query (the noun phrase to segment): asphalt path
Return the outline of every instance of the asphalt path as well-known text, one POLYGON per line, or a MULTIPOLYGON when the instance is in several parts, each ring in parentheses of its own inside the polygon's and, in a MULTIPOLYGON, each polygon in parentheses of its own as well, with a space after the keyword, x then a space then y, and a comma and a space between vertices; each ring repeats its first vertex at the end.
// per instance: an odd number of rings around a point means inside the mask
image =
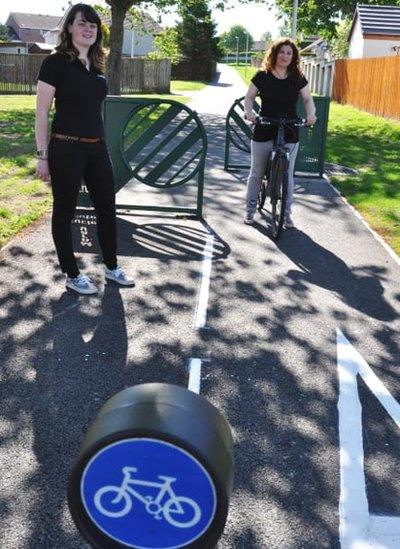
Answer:
MULTIPOLYGON (((58 274, 48 218, 10 243, 1 253, 0 304, 1 383, 0 388, 0 485, 0 546, 8 549, 79 548, 87 547, 72 523, 66 503, 66 480, 85 433, 104 402, 121 389, 140 383, 159 381, 188 386, 190 359, 201 359, 200 392, 228 418, 235 440, 235 482, 227 525, 219 544, 220 549, 340 547, 340 530, 343 547, 355 547, 354 540, 371 547, 396 547, 396 533, 389 526, 376 544, 369 523, 351 538, 353 502, 365 492, 368 506, 357 523, 372 516, 400 517, 399 455, 400 435, 396 406, 385 408, 384 390, 364 372, 372 371, 396 403, 400 402, 399 287, 400 265, 324 179, 297 179, 295 193, 295 230, 285 231, 278 245, 270 239, 268 216, 258 217, 254 227, 242 224, 246 172, 224 172, 224 119, 229 106, 245 89, 233 70, 223 69, 218 81, 197 94, 191 105, 201 116, 209 141, 205 180, 204 222, 174 215, 120 215, 119 222, 121 264, 137 278, 134 290, 104 284, 93 225, 75 226, 82 267, 101 286, 98 297, 78 297, 64 290, 62 275, 58 274), (346 469, 356 436, 362 437, 363 461, 355 451, 355 462, 359 462, 366 486, 346 485, 346 469), (366 362, 359 372, 347 354, 341 362, 342 352, 358 353, 366 362), (202 323, 199 305, 202 283, 207 289, 202 323), (353 365, 355 374, 339 378, 340 370, 353 365), (206 260, 211 255, 209 278, 204 279, 206 260), (361 429, 351 422, 361 413, 361 429), (342 395, 348 396, 348 408, 339 403, 342 395)), ((132 190, 127 185, 123 202, 132 190)))

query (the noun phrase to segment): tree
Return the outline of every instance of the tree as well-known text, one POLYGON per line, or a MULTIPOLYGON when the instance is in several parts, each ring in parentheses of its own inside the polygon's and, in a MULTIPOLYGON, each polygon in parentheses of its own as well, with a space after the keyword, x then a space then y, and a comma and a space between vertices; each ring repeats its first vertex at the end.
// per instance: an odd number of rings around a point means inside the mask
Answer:
POLYGON ((331 50, 333 55, 336 59, 343 58, 347 57, 349 48, 348 37, 351 25, 352 19, 348 18, 340 22, 337 26, 336 31, 336 35, 331 41, 331 50))
MULTIPOLYGON (((357 4, 357 0, 299 0, 298 15, 298 29, 306 34, 319 34, 327 38, 330 38, 336 35, 338 21, 347 18, 352 18, 357 4)), ((240 0, 241 3, 250 3, 256 1, 265 4, 266 9, 271 9, 275 3, 282 15, 287 17, 290 21, 292 13, 293 0, 262 0, 240 0)), ((386 5, 388 4, 400 6, 400 0, 369 0, 368 4, 373 5, 386 5)))
POLYGON ((0 42, 7 41, 9 40, 8 30, 6 25, 0 24, 0 42))
POLYGON ((212 20, 209 5, 206 0, 181 0, 178 9, 178 13, 182 20, 176 27, 180 52, 184 58, 194 61, 204 61, 217 60, 223 55, 219 43, 219 39, 216 35, 216 25, 212 20))
POLYGON ((266 49, 268 48, 270 44, 273 40, 272 41, 272 36, 270 32, 268 31, 267 31, 263 34, 262 39, 262 41, 265 43, 266 49))
POLYGON ((178 42, 178 34, 176 30, 172 28, 168 28, 156 36, 154 40, 154 44, 156 49, 154 52, 150 52, 147 56, 151 59, 170 59, 172 64, 177 64, 180 58, 178 42))
POLYGON ((102 39, 103 47, 108 49, 109 45, 110 31, 110 27, 104 22, 103 21, 101 25, 102 35, 102 39))
POLYGON ((100 4, 95 4, 94 3, 93 8, 101 17, 110 17, 111 15, 111 11, 109 7, 104 6, 100 4))
POLYGON ((221 45, 226 52, 236 52, 237 50, 241 51, 245 51, 248 38, 248 49, 250 50, 254 42, 253 38, 247 30, 246 28, 240 25, 234 25, 227 31, 221 35, 221 45))
POLYGON ((137 8, 151 3, 153 5, 159 9, 175 4, 177 0, 154 0, 151 2, 147 2, 143 0, 105 0, 108 5, 111 9, 111 18, 110 41, 109 40, 110 52, 107 64, 107 76, 110 93, 116 95, 120 95, 120 82, 121 60, 123 37, 123 29, 124 21, 128 11, 132 7, 137 8))
MULTIPOLYGON (((335 37, 337 30, 337 21, 345 18, 352 18, 357 4, 357 0, 331 0, 327 1, 303 0, 299 0, 298 21, 298 29, 307 34, 319 34, 327 38, 335 37)), ((277 5, 285 13, 290 16, 292 9, 292 0, 276 0, 277 5)), ((389 0, 369 0, 368 4, 373 5, 387 5, 389 0)), ((396 5, 400 5, 400 0, 391 0, 389 4, 396 5)))

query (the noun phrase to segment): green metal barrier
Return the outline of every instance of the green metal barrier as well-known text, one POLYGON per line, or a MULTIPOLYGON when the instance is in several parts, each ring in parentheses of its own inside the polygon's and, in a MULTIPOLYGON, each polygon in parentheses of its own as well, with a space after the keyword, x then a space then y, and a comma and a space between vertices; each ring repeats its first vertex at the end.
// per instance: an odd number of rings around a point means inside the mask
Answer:
MULTIPOLYGON (((316 108, 317 124, 311 128, 300 128, 300 144, 295 166, 295 172, 316 173, 321 177, 324 172, 326 142, 330 97, 325 97, 317 96, 313 97, 316 108)), ((244 97, 235 100, 227 114, 226 122, 225 159, 224 166, 225 170, 236 169, 249 169, 249 164, 230 162, 231 148, 247 153, 250 153, 251 126, 243 119, 244 111, 244 97)), ((298 102, 298 112, 300 117, 305 117, 304 107, 301 101, 298 102)), ((259 102, 255 101, 253 107, 254 111, 258 113, 260 108, 259 102)))
MULTIPOLYGON (((103 108, 106 140, 113 165, 116 193, 133 179, 164 192, 183 185, 197 177, 196 207, 163 206, 159 204, 150 205, 118 204, 116 209, 133 210, 168 211, 192 214, 202 217, 203 190, 204 186, 204 168, 207 149, 207 136, 197 113, 180 103, 173 100, 138 98, 106 97, 103 108)), ((90 198, 83 183, 77 206, 86 207, 90 205, 90 198)))

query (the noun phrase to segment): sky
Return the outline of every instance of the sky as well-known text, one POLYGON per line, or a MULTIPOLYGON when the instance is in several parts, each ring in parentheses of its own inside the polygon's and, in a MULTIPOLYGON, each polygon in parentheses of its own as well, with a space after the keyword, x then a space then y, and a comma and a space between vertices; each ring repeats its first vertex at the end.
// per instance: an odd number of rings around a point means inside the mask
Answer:
MULTIPOLYGON (((224 32, 234 25, 239 24, 243 26, 248 30, 255 40, 259 40, 266 31, 269 31, 275 38, 278 34, 278 29, 279 25, 271 12, 267 11, 265 2, 244 5, 239 3, 237 0, 233 0, 234 8, 221 12, 216 10, 212 13, 213 19, 217 24, 217 30, 218 34, 224 32)), ((61 15, 64 9, 68 4, 67 0, 13 0, 9 2, 2 0, 0 2, 0 23, 5 23, 8 17, 10 11, 26 13, 37 13, 49 15, 61 15)), ((173 25, 177 17, 172 14, 163 17, 162 25, 173 25)), ((86 3, 91 4, 97 3, 104 4, 103 0, 86 0, 86 3)), ((73 4, 78 1, 73 0, 73 4)))

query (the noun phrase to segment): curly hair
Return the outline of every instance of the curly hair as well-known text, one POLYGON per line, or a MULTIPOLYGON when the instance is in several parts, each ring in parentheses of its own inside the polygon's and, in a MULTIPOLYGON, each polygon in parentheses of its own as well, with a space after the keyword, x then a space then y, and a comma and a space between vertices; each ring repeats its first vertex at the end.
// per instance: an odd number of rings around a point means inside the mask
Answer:
POLYGON ((296 79, 300 79, 302 77, 302 73, 300 69, 300 56, 298 48, 295 42, 291 38, 287 37, 283 37, 276 40, 271 44, 262 62, 261 69, 267 72, 271 71, 275 68, 277 60, 278 55, 281 47, 286 46, 290 46, 293 52, 292 60, 288 68, 288 73, 296 79))
POLYGON ((79 58, 79 52, 72 43, 71 35, 67 27, 73 23, 78 12, 80 11, 84 20, 97 25, 97 34, 95 43, 90 48, 88 54, 91 62, 97 71, 101 73, 105 73, 105 54, 102 45, 102 37, 101 22, 100 18, 94 9, 89 5, 82 3, 78 3, 71 7, 64 19, 62 28, 59 37, 59 43, 55 49, 58 53, 61 53, 69 57, 71 61, 79 58))

